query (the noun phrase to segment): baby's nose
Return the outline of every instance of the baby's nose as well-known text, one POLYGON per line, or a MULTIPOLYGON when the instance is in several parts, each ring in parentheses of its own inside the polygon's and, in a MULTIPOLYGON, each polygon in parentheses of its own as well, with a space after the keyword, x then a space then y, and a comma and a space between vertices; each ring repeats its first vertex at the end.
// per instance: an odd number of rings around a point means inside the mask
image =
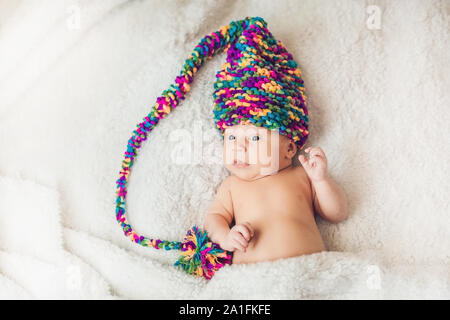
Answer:
POLYGON ((238 144, 237 147, 237 151, 242 152, 246 152, 247 150, 247 146, 244 144, 238 144))
POLYGON ((247 139, 239 139, 237 142, 237 150, 247 151, 248 145, 247 139))

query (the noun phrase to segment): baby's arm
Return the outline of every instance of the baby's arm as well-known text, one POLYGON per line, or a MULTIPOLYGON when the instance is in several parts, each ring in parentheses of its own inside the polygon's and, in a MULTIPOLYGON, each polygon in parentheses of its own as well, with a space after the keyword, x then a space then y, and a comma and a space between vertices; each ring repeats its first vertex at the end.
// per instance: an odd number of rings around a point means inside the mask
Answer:
POLYGON ((313 197, 313 204, 316 212, 325 219, 331 222, 340 222, 344 220, 348 217, 348 209, 347 198, 344 190, 327 175, 327 158, 323 150, 318 147, 307 147, 304 152, 311 154, 309 160, 303 155, 299 155, 299 159, 308 176, 311 186, 313 197))
POLYGON ((209 209, 206 215, 204 223, 204 227, 208 233, 209 238, 214 242, 220 244, 224 239, 230 230, 229 224, 231 225, 233 218, 233 210, 230 189, 230 180, 228 176, 220 185, 217 191, 216 197, 209 209))
POLYGON ((254 230, 248 222, 241 224, 237 224, 230 229, 234 214, 230 188, 230 177, 227 177, 219 187, 215 198, 206 215, 204 223, 204 228, 208 233, 209 238, 214 242, 219 244, 221 248, 232 252, 236 249, 238 249, 245 252, 249 242, 252 238, 254 234, 254 230))
POLYGON ((340 222, 344 220, 348 217, 347 199, 345 193, 342 188, 329 177, 328 177, 323 180, 314 182, 311 183, 312 187, 314 203, 314 207, 316 211, 320 216, 329 221, 335 223, 340 222))

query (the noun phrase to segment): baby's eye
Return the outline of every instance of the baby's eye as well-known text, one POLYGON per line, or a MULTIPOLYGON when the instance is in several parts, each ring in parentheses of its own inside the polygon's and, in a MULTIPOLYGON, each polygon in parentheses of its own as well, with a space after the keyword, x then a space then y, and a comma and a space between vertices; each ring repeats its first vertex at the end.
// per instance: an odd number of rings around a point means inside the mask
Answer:
POLYGON ((235 136, 233 135, 229 135, 229 140, 234 140, 235 138, 235 136))
POLYGON ((258 136, 252 136, 251 140, 252 138, 252 141, 257 141, 261 138, 258 136))

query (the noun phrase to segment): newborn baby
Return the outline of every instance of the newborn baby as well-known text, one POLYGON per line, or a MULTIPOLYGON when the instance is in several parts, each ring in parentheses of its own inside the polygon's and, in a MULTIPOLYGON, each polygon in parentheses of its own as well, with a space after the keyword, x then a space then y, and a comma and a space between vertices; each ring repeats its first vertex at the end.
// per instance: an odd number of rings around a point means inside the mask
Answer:
POLYGON ((174 83, 158 97, 151 111, 137 127, 128 143, 117 184, 116 219, 131 240, 142 245, 169 250, 180 249, 183 256, 175 263, 189 273, 210 279, 217 270, 230 262, 229 252, 233 252, 232 263, 249 263, 297 256, 327 250, 315 222, 315 213, 332 222, 339 222, 347 218, 347 201, 343 190, 327 176, 327 160, 321 148, 306 148, 309 158, 299 155, 300 166, 294 167, 292 161, 298 148, 303 149, 309 136, 308 126, 310 122, 304 84, 299 66, 282 42, 270 32, 266 21, 260 17, 245 17, 245 19, 237 20, 202 38, 186 60, 174 83), (183 242, 147 238, 135 232, 125 218, 126 184, 138 150, 147 138, 147 134, 184 99, 197 72, 216 52, 226 51, 226 59, 217 73, 213 94, 213 117, 216 128, 224 139, 224 158, 226 167, 231 173, 219 187, 216 198, 208 210, 203 226, 209 238, 195 226, 189 230, 183 242), (219 244, 226 252, 210 246, 210 240, 219 244))
POLYGON ((303 155, 298 156, 302 166, 294 166, 292 161, 297 151, 297 146, 292 140, 276 131, 249 124, 228 126, 224 134, 224 158, 225 166, 232 173, 220 184, 216 197, 205 216, 204 227, 212 241, 218 243, 223 249, 233 252, 232 264, 250 263, 292 257, 326 250, 325 246, 315 222, 315 212, 330 222, 340 222, 347 218, 347 200, 344 191, 327 174, 327 159, 322 149, 315 147, 306 148, 304 152, 309 153, 309 160, 303 155))

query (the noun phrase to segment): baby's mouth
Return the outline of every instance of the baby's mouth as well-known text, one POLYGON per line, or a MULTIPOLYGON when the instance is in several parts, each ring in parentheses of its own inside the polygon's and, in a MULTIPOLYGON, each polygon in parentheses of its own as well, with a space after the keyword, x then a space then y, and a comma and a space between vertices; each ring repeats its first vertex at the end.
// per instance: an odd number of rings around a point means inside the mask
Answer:
POLYGON ((248 163, 238 160, 234 160, 234 161, 233 165, 238 168, 242 168, 250 166, 249 165, 248 163))

